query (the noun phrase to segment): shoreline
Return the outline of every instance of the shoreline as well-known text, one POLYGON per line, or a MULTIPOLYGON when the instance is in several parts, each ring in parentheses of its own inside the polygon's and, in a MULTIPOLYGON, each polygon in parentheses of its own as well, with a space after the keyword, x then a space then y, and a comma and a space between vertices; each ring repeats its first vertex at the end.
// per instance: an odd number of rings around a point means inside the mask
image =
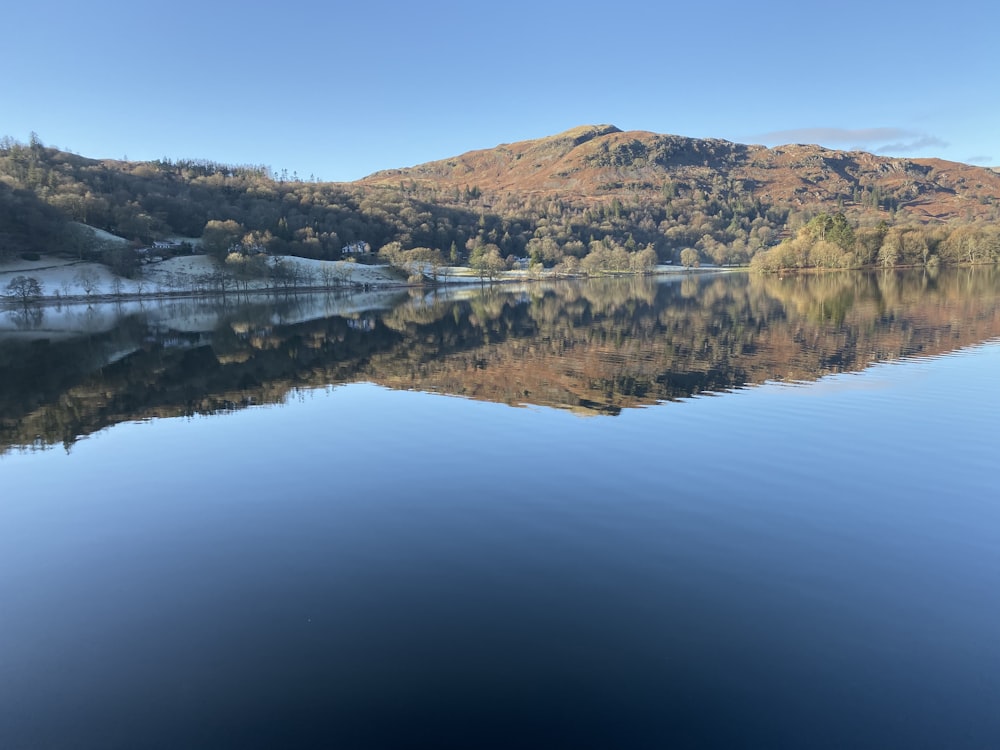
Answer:
MULTIPOLYGON (((482 278, 470 273, 457 274, 445 273, 423 283, 412 283, 392 278, 387 266, 369 266, 341 261, 325 261, 346 265, 358 278, 354 280, 345 278, 336 284, 308 284, 254 286, 243 289, 209 287, 204 275, 190 272, 180 274, 180 278, 174 280, 171 288, 153 278, 143 281, 152 288, 148 291, 139 291, 136 280, 114 276, 106 266, 86 261, 64 259, 60 262, 48 258, 35 261, 44 265, 10 263, 0 268, 0 309, 11 311, 52 307, 143 302, 161 303, 174 300, 216 298, 248 299, 259 297, 284 297, 306 294, 346 295, 413 290, 432 291, 436 289, 479 286, 483 287, 521 283, 564 281, 581 281, 589 279, 703 275, 748 271, 747 267, 707 267, 689 268, 661 265, 648 272, 607 272, 594 275, 566 275, 554 273, 550 269, 534 274, 524 271, 507 271, 495 279, 482 278), (118 282, 123 289, 117 293, 97 292, 88 293, 67 283, 65 279, 68 269, 82 267, 101 269, 105 286, 118 282), (5 292, 7 282, 19 276, 37 279, 43 288, 42 295, 26 300, 19 300, 5 292), (45 288, 59 287, 61 281, 66 293, 44 294, 45 288)), ((207 258, 207 256, 180 256, 184 258, 207 258)))

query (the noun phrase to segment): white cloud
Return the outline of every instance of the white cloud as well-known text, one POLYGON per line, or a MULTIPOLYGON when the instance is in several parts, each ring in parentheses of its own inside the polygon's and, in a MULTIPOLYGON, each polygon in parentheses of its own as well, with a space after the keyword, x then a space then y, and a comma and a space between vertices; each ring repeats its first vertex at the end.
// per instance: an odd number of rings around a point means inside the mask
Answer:
POLYGON ((922 135, 905 141, 900 141, 883 145, 875 150, 880 153, 892 153, 907 152, 929 148, 945 148, 949 144, 936 136, 922 135))
POLYGON ((768 132, 755 137, 764 143, 829 143, 841 145, 848 144, 868 144, 915 137, 919 135, 912 131, 891 127, 852 129, 829 127, 812 127, 768 132))
POLYGON ((903 153, 932 148, 946 148, 949 144, 940 138, 929 134, 896 127, 861 128, 857 129, 830 127, 812 127, 777 131, 773 131, 756 136, 755 140, 771 145, 777 145, 785 143, 814 143, 822 145, 864 149, 880 153, 903 153))

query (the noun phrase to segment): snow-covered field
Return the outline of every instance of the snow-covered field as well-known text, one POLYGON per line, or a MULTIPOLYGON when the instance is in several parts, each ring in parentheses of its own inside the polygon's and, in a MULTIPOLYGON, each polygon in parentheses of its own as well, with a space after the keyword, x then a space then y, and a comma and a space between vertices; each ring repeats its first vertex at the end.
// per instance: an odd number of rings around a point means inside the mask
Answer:
POLYGON ((101 243, 115 245, 126 245, 130 244, 128 240, 101 229, 85 224, 78 222, 72 222, 75 226, 80 227, 92 233, 95 239, 101 243))
MULTIPOLYGON (((136 280, 118 277, 107 266, 53 255, 34 261, 15 259, 0 264, 0 301, 12 279, 22 275, 34 278, 41 284, 42 296, 46 302, 59 302, 79 299, 94 300, 113 298, 211 293, 218 290, 218 284, 211 280, 221 268, 219 261, 208 255, 180 256, 143 265, 136 280)), ((267 259, 272 264, 279 262, 294 270, 298 276, 297 289, 339 286, 370 289, 398 286, 405 282, 398 271, 387 266, 373 266, 343 261, 322 261, 290 256, 280 256, 267 259)), ((449 285, 477 285, 482 282, 470 269, 461 267, 439 268, 437 279, 449 285)), ((671 275, 691 272, 678 266, 657 266, 653 273, 660 275, 671 275)), ((275 281, 257 278, 248 283, 249 290, 261 290, 275 287, 275 281)), ((526 271, 509 271, 501 277, 509 281, 528 281, 532 276, 526 271)), ((236 291, 231 280, 226 291, 236 291)), ((718 269, 704 268, 702 272, 718 269)))
MULTIPOLYGON (((26 339, 71 337, 111 330, 124 317, 140 312, 158 325, 172 330, 194 332, 214 330, 226 308, 212 292, 217 287, 205 280, 220 269, 217 261, 207 255, 183 256, 143 265, 140 279, 124 279, 113 274, 106 266, 57 256, 42 256, 37 262, 18 259, 0 264, 0 307, 6 307, 7 313, 0 316, 0 336, 26 339), (37 279, 42 286, 42 304, 20 307, 11 301, 2 305, 10 280, 22 275, 37 279)), ((423 305, 471 297, 479 293, 480 279, 466 267, 439 269, 438 279, 445 284, 428 290, 402 289, 399 272, 386 266, 371 266, 349 262, 318 261, 288 256, 279 261, 297 269, 300 275, 299 290, 340 285, 329 294, 291 296, 288 303, 274 309, 272 324, 286 324, 333 315, 357 315, 402 304, 423 305)), ((509 291, 527 291, 540 281, 525 272, 512 271, 503 275, 509 291)), ((661 266, 654 271, 680 280, 688 270, 675 266, 661 266)), ((251 290, 263 290, 270 282, 262 280, 250 282, 251 290)), ((542 276, 542 285, 559 280, 542 276)))
MULTIPOLYGON (((91 298, 156 295, 211 291, 206 279, 219 270, 219 262, 210 256, 196 255, 177 257, 141 266, 141 275, 136 279, 119 278, 104 265, 52 256, 43 256, 37 261, 16 259, 0 264, 0 294, 4 293, 11 280, 22 275, 37 279, 42 286, 42 295, 46 300, 55 301, 71 298, 91 298)), ((285 256, 277 259, 298 271, 300 277, 308 279, 299 286, 329 286, 328 280, 335 279, 337 284, 359 287, 380 287, 400 284, 400 278, 386 266, 373 266, 341 261, 323 261, 285 256)), ((256 280, 249 283, 249 289, 263 289, 274 283, 264 280, 256 280)))

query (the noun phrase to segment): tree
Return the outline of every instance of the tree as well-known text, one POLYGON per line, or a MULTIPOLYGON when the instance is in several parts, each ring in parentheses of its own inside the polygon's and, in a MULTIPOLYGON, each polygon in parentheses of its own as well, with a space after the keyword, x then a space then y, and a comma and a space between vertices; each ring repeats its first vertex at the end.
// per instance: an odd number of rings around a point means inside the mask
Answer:
POLYGON ((650 246, 647 247, 633 254, 630 258, 631 269, 637 272, 644 273, 650 271, 656 266, 658 259, 655 250, 650 246))
POLYGON ((93 268, 85 267, 79 270, 73 278, 80 286, 88 297, 100 288, 100 278, 97 272, 93 268))
POLYGON ((579 273, 581 263, 580 259, 573 255, 566 255, 554 268, 555 272, 560 275, 572 276, 579 273))
POLYGON ((395 265, 400 262, 400 256, 402 252, 402 245, 399 241, 394 241, 381 246, 377 252, 379 259, 390 265, 395 265))
POLYGON ((101 262, 109 267, 116 275, 128 278, 134 277, 139 272, 139 259, 134 249, 130 247, 120 247, 105 248, 101 253, 101 262))
POLYGON ((430 276, 433 282, 437 283, 442 267, 445 263, 445 259, 440 251, 434 248, 420 247, 404 252, 405 261, 404 265, 411 275, 430 276))
POLYGON ((480 245, 475 248, 470 256, 470 267, 477 272, 481 280, 487 278, 494 281, 506 267, 498 247, 494 244, 487 245, 480 245))
POLYGON ((346 278, 347 274, 345 270, 335 264, 335 262, 327 261, 321 264, 319 272, 322 285, 327 288, 335 286, 341 286, 346 278))
POLYGON ((252 231, 245 234, 240 243, 243 255, 255 255, 266 254, 274 239, 270 231, 252 231))
POLYGON ((699 267, 700 263, 698 252, 692 248, 684 248, 680 254, 680 261, 685 268, 699 267))
POLYGON ((281 286, 285 289, 294 288, 308 282, 307 275, 301 265, 293 260, 286 260, 280 258, 275 258, 269 269, 270 280, 277 286, 281 286))
POLYGON ((894 231, 888 233, 883 241, 878 253, 877 260, 878 264, 884 267, 894 267, 899 263, 902 249, 901 235, 900 232, 894 231))
POLYGON ((855 254, 857 265, 870 265, 874 263, 886 233, 878 228, 859 228, 855 234, 855 254))
POLYGON ((591 242, 592 249, 581 261, 580 266, 583 271, 589 274, 596 274, 610 268, 611 264, 611 251, 600 242, 591 242))
POLYGON ((842 250, 849 251, 853 249, 855 242, 854 230, 850 225, 843 213, 832 214, 822 213, 810 220, 799 232, 799 236, 812 242, 825 241, 838 245, 842 250))
POLYGON ((206 252, 219 258, 225 258, 231 247, 239 242, 247 232, 241 224, 233 220, 220 221, 212 220, 206 223, 202 235, 202 247, 206 252))
POLYGON ((38 300, 42 294, 42 284, 34 277, 30 277, 21 275, 13 278, 8 284, 6 288, 6 296, 10 297, 25 306, 38 300))

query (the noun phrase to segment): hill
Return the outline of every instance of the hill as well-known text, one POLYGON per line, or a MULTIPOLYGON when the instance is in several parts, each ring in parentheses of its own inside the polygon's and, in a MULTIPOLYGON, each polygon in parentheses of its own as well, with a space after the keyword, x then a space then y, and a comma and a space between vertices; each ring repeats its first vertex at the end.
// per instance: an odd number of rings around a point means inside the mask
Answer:
POLYGON ((797 144, 776 148, 619 129, 611 125, 583 126, 549 137, 499 146, 409 168, 379 172, 354 183, 305 182, 257 165, 233 166, 201 160, 138 162, 90 159, 44 146, 36 137, 28 144, 0 139, 0 259, 18 253, 62 251, 83 259, 100 260, 125 276, 138 272, 132 248, 100 242, 75 221, 127 238, 137 247, 170 237, 200 238, 202 248, 223 260, 229 253, 287 255, 323 260, 357 257, 395 263, 509 265, 519 258, 572 273, 647 268, 651 262, 744 264, 787 239, 802 240, 793 250, 771 258, 765 266, 857 265, 1000 261, 1000 175, 995 170, 939 160, 899 159, 797 144))
POLYGON ((598 202, 609 198, 661 193, 666 184, 671 191, 699 190, 767 205, 828 210, 853 209, 857 215, 869 209, 899 211, 920 222, 944 222, 960 219, 995 219, 1000 205, 1000 175, 995 170, 937 159, 898 159, 857 151, 837 151, 814 145, 793 144, 775 148, 638 131, 624 132, 612 125, 581 126, 550 137, 499 146, 413 167, 379 172, 360 181, 369 185, 390 185, 405 181, 439 189, 463 188, 472 185, 484 192, 581 199, 598 202))

